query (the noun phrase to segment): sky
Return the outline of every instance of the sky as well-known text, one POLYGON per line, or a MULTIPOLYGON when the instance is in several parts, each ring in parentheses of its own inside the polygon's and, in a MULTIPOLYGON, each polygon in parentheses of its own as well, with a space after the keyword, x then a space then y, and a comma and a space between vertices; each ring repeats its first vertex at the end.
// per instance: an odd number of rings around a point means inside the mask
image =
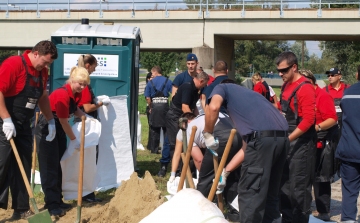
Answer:
MULTIPOLYGON (((322 55, 322 52, 319 47, 318 44, 319 46, 319 41, 304 41, 306 42, 306 46, 309 52, 309 56, 311 56, 314 52, 315 56, 316 54, 320 59, 322 55)), ((296 41, 289 41, 290 44, 292 44, 296 41)))

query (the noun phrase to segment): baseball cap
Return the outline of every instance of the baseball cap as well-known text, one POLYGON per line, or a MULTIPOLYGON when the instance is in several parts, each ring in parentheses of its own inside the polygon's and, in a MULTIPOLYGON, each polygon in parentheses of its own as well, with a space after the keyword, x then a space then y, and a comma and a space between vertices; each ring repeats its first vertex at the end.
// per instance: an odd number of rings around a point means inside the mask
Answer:
POLYGON ((187 61, 195 61, 193 60, 198 61, 197 56, 194 54, 191 53, 187 55, 187 61))
POLYGON ((332 68, 328 71, 326 71, 326 74, 332 74, 337 75, 337 74, 341 75, 341 71, 337 68, 332 68))

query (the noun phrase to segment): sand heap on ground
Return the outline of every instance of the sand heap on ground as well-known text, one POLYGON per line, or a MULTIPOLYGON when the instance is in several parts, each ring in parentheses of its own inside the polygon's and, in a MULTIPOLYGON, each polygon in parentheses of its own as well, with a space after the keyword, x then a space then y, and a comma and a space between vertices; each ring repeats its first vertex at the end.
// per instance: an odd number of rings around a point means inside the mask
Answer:
POLYGON ((106 204, 101 212, 93 213, 93 217, 90 217, 90 222, 117 223, 121 222, 124 223, 138 223, 142 219, 148 215, 164 202, 164 197, 161 196, 161 193, 158 189, 157 191, 155 182, 150 173, 146 171, 144 179, 139 179, 136 172, 133 173, 128 181, 123 181, 120 187, 116 190, 115 195, 108 204, 106 204))

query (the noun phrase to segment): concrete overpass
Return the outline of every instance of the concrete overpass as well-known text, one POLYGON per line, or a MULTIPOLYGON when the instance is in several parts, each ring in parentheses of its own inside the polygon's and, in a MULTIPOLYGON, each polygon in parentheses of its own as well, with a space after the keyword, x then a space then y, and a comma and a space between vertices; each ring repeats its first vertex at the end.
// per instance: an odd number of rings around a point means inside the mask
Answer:
POLYGON ((132 11, 104 11, 101 18, 98 11, 70 11, 70 17, 68 11, 41 11, 41 17, 37 16, 37 11, 11 11, 7 16, 5 11, 0 11, 0 28, 3 32, 0 36, 0 49, 22 49, 31 47, 42 39, 49 39, 52 33, 64 25, 70 23, 80 23, 81 18, 89 18, 91 23, 119 24, 140 27, 143 39, 141 46, 142 51, 191 51, 197 54, 200 62, 206 70, 211 68, 215 61, 221 59, 228 62, 230 69, 230 74, 234 74, 234 40, 360 40, 360 30, 356 28, 360 26, 359 9, 323 9, 320 17, 317 9, 307 9, 285 9, 281 15, 279 10, 266 10, 248 11, 244 13, 240 10, 214 10, 207 13, 193 10, 165 11, 156 10, 138 11, 134 15, 132 11))

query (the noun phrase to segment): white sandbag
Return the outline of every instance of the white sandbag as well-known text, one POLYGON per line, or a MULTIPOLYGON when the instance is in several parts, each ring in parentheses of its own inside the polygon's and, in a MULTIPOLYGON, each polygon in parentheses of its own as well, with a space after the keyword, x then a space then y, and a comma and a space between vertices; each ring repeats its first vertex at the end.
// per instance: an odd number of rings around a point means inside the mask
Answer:
POLYGON ((170 223, 211 223, 228 223, 220 209, 217 208, 217 206, 204 197, 199 191, 192 189, 183 189, 178 193, 170 200, 164 203, 156 209, 149 215, 140 221, 140 223, 170 223))
POLYGON ((142 126, 141 124, 139 112, 138 113, 138 119, 137 134, 137 149, 140 150, 145 150, 145 149, 141 142, 141 130, 142 126))
POLYGON ((96 189, 97 191, 101 190, 102 191, 119 186, 122 180, 128 180, 134 171, 134 167, 130 134, 129 119, 127 105, 127 95, 123 95, 119 96, 110 97, 111 103, 106 106, 101 106, 98 110, 99 119, 101 120, 102 128, 101 135, 99 141, 99 152, 97 168, 97 174, 100 178, 100 181, 96 189))
MULTIPOLYGON (((99 121, 95 119, 87 118, 85 122, 85 134, 84 157, 84 162, 83 195, 84 196, 94 191, 100 180, 96 174, 97 170, 96 165, 96 146, 99 141, 101 130, 101 125, 99 121)), ((60 162, 62 170, 62 187, 64 199, 67 200, 77 199, 78 187, 79 163, 80 151, 74 147, 74 143, 70 142, 67 149, 64 154, 60 162)), ((77 121, 72 127, 76 139, 80 140, 81 138, 80 134, 81 130, 82 123, 77 121)))

